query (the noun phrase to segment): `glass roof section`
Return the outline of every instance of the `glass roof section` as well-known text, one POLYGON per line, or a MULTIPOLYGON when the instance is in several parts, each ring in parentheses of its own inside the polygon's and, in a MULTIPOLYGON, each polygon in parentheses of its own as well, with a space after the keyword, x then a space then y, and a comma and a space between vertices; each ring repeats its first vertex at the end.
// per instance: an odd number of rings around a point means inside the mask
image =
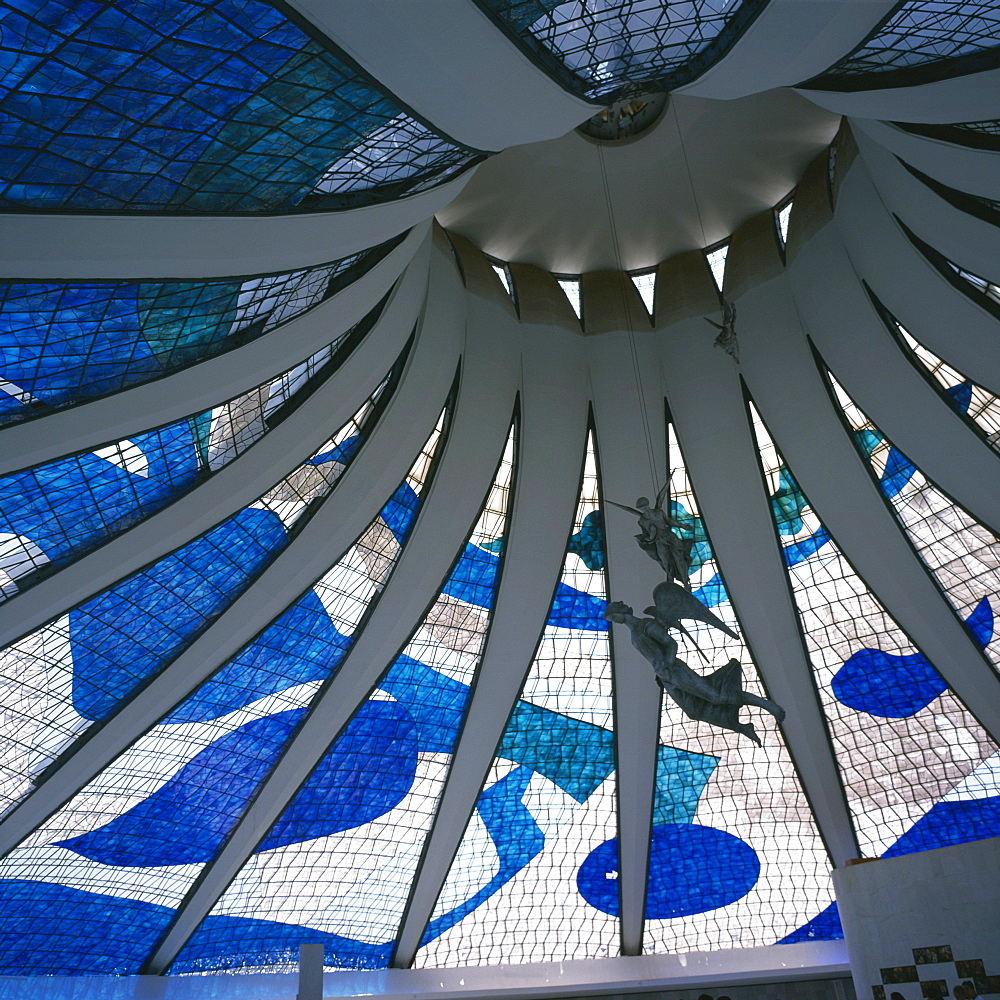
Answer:
POLYGON ((1000 606, 1000 569, 995 558, 1000 539, 949 498, 882 434, 833 377, 827 373, 835 398, 851 431, 854 442, 907 536, 974 639, 994 666, 1000 671, 1000 630, 995 628, 996 611, 1000 606))
POLYGON ((316 509, 357 454, 378 417, 387 395, 388 378, 347 422, 314 455, 246 508, 143 570, 128 577, 1 651, 0 666, 9 683, 3 690, 2 711, 3 768, 0 772, 0 813, 5 813, 31 789, 31 781, 76 737, 114 713, 139 687, 171 663, 256 580, 316 509))
MULTIPOLYGON (((58 903, 48 917, 51 948, 24 955, 11 945, 3 972, 60 974, 65 971, 136 974, 202 871, 210 864, 297 731, 309 708, 350 649, 353 633, 386 582, 410 534, 446 422, 445 411, 407 476, 365 532, 322 579, 243 651, 199 687, 0 864, 0 895, 8 905, 0 923, 0 941, 23 935, 26 916, 34 906, 58 903), (92 938, 95 926, 110 938, 102 948, 92 938), (82 917, 88 929, 75 926, 82 917)), ((359 756, 388 740, 385 730, 400 724, 397 742, 412 730, 387 700, 352 725, 333 745, 310 780, 299 790, 259 851, 301 845, 380 813, 395 793, 385 773, 355 772, 359 756)), ((266 948, 275 949, 275 933, 266 920, 208 919, 188 949, 204 968, 232 965, 232 959, 205 960, 217 938, 238 936, 241 962, 262 963, 251 941, 266 928, 266 948)), ((291 903, 287 892, 273 897, 291 903)))
POLYGON ((252 341, 330 298, 380 261, 406 237, 404 233, 380 245, 330 263, 293 272, 230 278, 207 282, 0 282, 0 425, 14 423, 142 384, 252 341))
POLYGON ((303 794, 333 768, 324 758, 305 786, 178 957, 172 971, 212 967, 235 953, 241 962, 275 969, 294 967, 303 927, 325 946, 325 964, 335 968, 381 968, 388 965, 423 846, 445 782, 490 622, 502 561, 496 553, 506 532, 509 498, 515 475, 517 442, 515 422, 486 502, 438 597, 402 651, 338 740, 354 740, 340 773, 330 773, 325 798, 303 794), (278 829, 294 820, 303 834, 293 842, 278 836, 278 829), (329 804, 343 802, 344 820, 331 823, 329 804), (294 925, 275 935, 272 922, 294 925))
POLYGON ((669 89, 689 83, 724 55, 763 8, 767 0, 688 0, 668 4, 653 0, 476 0, 479 6, 565 87, 585 98, 607 102, 639 83, 669 89))
POLYGON ((992 447, 1000 450, 1000 398, 983 387, 969 379, 917 341, 875 297, 869 288, 869 294, 887 327, 894 334, 906 353, 939 392, 945 401, 968 421, 992 447))
MULTIPOLYGON (((979 809, 973 800, 959 807, 944 800, 957 785, 976 786, 976 769, 996 754, 997 747, 931 664, 912 643, 857 574, 818 518, 778 453, 756 409, 750 409, 765 476, 775 491, 771 506, 818 691, 863 857, 895 856, 975 840, 979 809)), ((969 627, 987 639, 990 629, 974 617, 969 627)))
MULTIPOLYGON (((379 310, 310 358, 274 379, 224 403, 157 430, 145 432, 98 449, 37 466, 0 478, 0 601, 24 591, 57 568, 70 563, 121 534, 194 489, 249 448, 302 402, 336 369, 339 360, 362 338, 379 310)), ((382 393, 385 383, 366 406, 369 411, 382 393)), ((402 358, 393 372, 398 377, 402 358)))
POLYGON ((618 882, 595 869, 594 852, 617 858, 615 768, 610 647, 606 619, 605 549, 596 448, 590 433, 572 533, 545 627, 519 697, 512 711, 497 752, 415 960, 416 968, 599 958, 618 953, 618 882))
POLYGON ((945 124, 912 123, 895 121, 893 125, 911 133, 922 135, 969 147, 996 150, 1000 149, 1000 119, 985 120, 945 124))
POLYGON ((140 7, 44 0, 6 0, 1 48, 4 70, 0 80, 0 108, 10 119, 0 178, 0 208, 82 211, 264 212, 349 207, 374 203, 431 185, 471 163, 479 155, 431 130, 355 67, 328 42, 315 39, 264 0, 166 0, 140 7))
MULTIPOLYGON (((899 527, 872 547, 907 542, 960 623, 931 662, 905 631, 923 609, 903 609, 887 580, 874 592, 849 561, 847 495, 815 496, 846 549, 826 529, 777 449, 805 430, 764 424, 749 397, 768 358, 745 359, 744 378, 704 346, 704 301, 681 286, 666 336, 639 336, 629 369, 620 332, 569 338, 563 294, 582 323, 581 274, 523 285, 524 328, 483 328, 491 313, 463 300, 462 266, 437 237, 414 260, 415 277, 430 273, 421 319, 397 362, 354 348, 395 321, 374 294, 345 320, 340 292, 399 248, 406 234, 334 261, 317 251, 296 271, 126 281, 103 246, 53 265, 31 243, 54 215, 118 213, 118 219, 72 219, 73 231, 149 229, 151 213, 180 236, 269 225, 261 216, 325 212, 280 223, 339 234, 361 215, 372 242, 411 222, 421 199, 391 204, 461 175, 487 155, 451 139, 433 121, 470 135, 500 108, 481 87, 472 110, 463 82, 392 75, 401 99, 369 75, 386 55, 382 35, 340 48, 339 13, 326 36, 286 0, 0 0, 0 209, 26 231, 24 258, 0 285, 0 433, 25 448, 0 490, 0 976, 48 976, 291 972, 301 943, 322 942, 326 969, 482 966, 765 947, 777 969, 785 944, 843 937, 829 870, 856 852, 885 858, 1000 835, 1000 734, 993 704, 965 704, 955 692, 1000 690, 1000 538, 925 477, 831 378, 831 398, 899 527), (678 656, 703 676, 738 669, 763 745, 688 716, 673 699, 650 700, 645 754, 617 753, 639 690, 627 641, 604 618, 609 593, 635 599, 619 541, 636 557, 631 531, 606 537, 597 432, 610 435, 605 461, 646 481, 642 448, 610 420, 641 409, 651 467, 666 440, 666 513, 690 552, 689 589, 733 634, 698 623, 678 637, 678 656), (766 625, 750 614, 758 576, 733 553, 754 512, 731 504, 732 463, 716 471, 693 447, 742 447, 763 474, 761 542, 790 652, 765 657, 766 625), (562 484, 518 476, 522 393, 525 442, 547 415, 573 449, 543 470, 562 484), (806 695, 811 733, 766 713, 767 686, 806 695), (488 452, 475 426, 449 436, 460 392, 496 419, 488 452), (551 534, 551 563, 513 559, 523 516, 551 534), (478 470, 459 523, 437 467, 445 454, 451 471, 478 470), (414 437, 382 467, 384 412, 414 437), (271 467, 267 456, 311 413, 313 430, 271 467), (70 585, 134 542, 129 567, 70 585), (517 614, 524 584, 539 595, 529 632, 517 614), (188 387, 214 372, 223 388, 183 401, 188 387), (716 426, 707 408, 728 397, 736 419, 716 426), (70 420, 82 428, 72 447, 50 447, 70 420), (678 423, 653 416, 668 385, 678 423), (334 423, 317 408, 343 388, 334 423), (433 392, 401 380, 450 376, 433 392), (125 421, 158 393, 163 410, 125 421), (558 517, 544 499, 555 485, 566 501, 558 517), (227 479, 243 491, 213 506, 227 479), (713 394, 695 400, 685 371, 713 394), (204 499, 196 527, 177 523, 204 499)), ((561 116, 686 86, 727 56, 768 0, 467 0, 484 46, 527 55, 524 81, 542 89, 527 112, 535 138, 561 116)), ((915 106, 903 87, 996 67, 1000 10, 993 0, 901 0, 857 47, 806 86, 865 94, 882 118, 915 106)), ((985 363, 965 372, 921 343, 875 302, 905 356, 979 438, 1000 452, 1000 403, 985 363)), ((881 278, 926 282, 977 321, 949 331, 961 359, 1000 315, 1000 289, 902 228, 946 281, 904 253, 881 278)), ((997 120, 901 125, 904 153, 932 139, 950 184, 1000 144, 997 120)), ((903 163, 940 195, 930 228, 996 221, 997 201, 945 187, 903 163)), ((788 242, 793 177, 746 176, 747 192, 766 190, 779 245, 788 242)), ((771 43, 761 26, 711 80, 756 98, 743 56, 771 43)), ((803 281, 819 276, 864 286, 868 257, 825 270, 821 239, 803 281)), ((730 240, 699 249, 721 296, 730 240)), ((652 315, 657 270, 628 275, 652 315)), ((747 309, 747 350, 768 349, 752 328, 775 310, 747 309)), ((876 200, 839 213, 865 238, 864 211, 883 210, 876 200)), ((827 211, 826 193, 799 185, 805 213, 827 211)), ((486 258, 512 300, 518 291, 504 261, 486 258)), ((930 414, 961 434, 956 418, 924 391, 930 414)), ((491 244, 522 260, 543 258, 515 240, 491 244)), ((519 113, 506 107, 486 131, 513 130, 519 113)), ((723 169, 700 149, 693 179, 723 169)), ((983 114, 941 102, 931 117, 983 114)), ((788 409, 758 392, 762 413, 788 409)), ((997 456, 970 439, 983 463, 997 456)))
POLYGON ((819 89, 852 90, 915 84, 995 67, 1000 42, 1000 9, 993 0, 904 0, 858 48, 820 75, 801 85, 819 89))
MULTIPOLYGON (((776 944, 793 934, 829 907, 833 897, 829 879, 830 861, 780 729, 772 716, 756 708, 744 709, 741 715, 754 724, 762 741, 761 748, 739 735, 687 718, 669 698, 664 698, 647 903, 647 954, 776 944)), ((689 583, 695 597, 739 635, 740 626, 713 553, 706 523, 701 515, 672 422, 668 425, 669 515, 681 525, 677 534, 692 543, 689 583)), ((743 666, 743 689, 762 698, 769 696, 746 644, 703 622, 687 621, 688 635, 676 634, 679 658, 705 675, 735 659, 743 666)), ((841 937, 838 923, 813 932, 809 937, 841 937)))

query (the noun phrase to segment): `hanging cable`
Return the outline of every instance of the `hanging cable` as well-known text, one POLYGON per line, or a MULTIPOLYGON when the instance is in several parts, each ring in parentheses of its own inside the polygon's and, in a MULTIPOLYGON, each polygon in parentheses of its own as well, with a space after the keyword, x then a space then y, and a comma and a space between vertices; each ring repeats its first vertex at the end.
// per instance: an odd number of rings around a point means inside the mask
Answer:
MULTIPOLYGON (((650 480, 655 491, 659 489, 651 433, 641 370, 639 363, 634 330, 631 313, 624 288, 624 284, 620 282, 621 309, 627 332, 634 374, 639 395, 640 409, 650 473, 650 480)), ((599 145, 598 150, 602 181, 616 267, 619 273, 624 277, 624 273, 614 213, 612 205, 603 146, 599 145)))

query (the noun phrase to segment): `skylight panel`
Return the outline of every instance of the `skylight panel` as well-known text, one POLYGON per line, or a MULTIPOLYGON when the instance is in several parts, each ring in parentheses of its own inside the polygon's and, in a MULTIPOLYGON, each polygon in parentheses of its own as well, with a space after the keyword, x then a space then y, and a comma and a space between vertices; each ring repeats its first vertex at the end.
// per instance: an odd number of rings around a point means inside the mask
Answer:
POLYGON ((510 281, 505 267, 495 264, 491 264, 494 271, 500 280, 508 294, 512 294, 510 281))
POLYGON ((721 293, 723 285, 726 261, 729 247, 729 241, 713 249, 706 250, 706 257, 714 279, 718 289, 721 293))
POLYGON ((948 261, 949 266, 959 275, 975 288, 982 293, 995 302, 1000 304, 1000 286, 966 270, 953 262, 948 261))
POLYGON ((787 244, 790 217, 792 209, 793 202, 790 198, 785 205, 775 211, 775 216, 776 224, 782 248, 784 248, 787 244))
POLYGON ((580 279, 560 277, 556 276, 556 280, 564 292, 576 316, 582 321, 582 314, 580 290, 580 279))
POLYGON ((656 270, 651 270, 646 272, 629 274, 643 301, 650 316, 653 317, 654 307, 654 299, 656 276, 656 270))

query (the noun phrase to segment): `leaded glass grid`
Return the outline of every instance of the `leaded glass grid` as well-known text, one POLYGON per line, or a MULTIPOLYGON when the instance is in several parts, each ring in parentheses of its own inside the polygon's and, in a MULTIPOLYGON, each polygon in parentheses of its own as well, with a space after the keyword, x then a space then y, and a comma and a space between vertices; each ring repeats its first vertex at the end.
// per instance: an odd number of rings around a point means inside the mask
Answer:
POLYGON ((0 109, 10 122, 0 185, 0 208, 74 211, 266 212, 347 207, 374 203, 427 187, 474 161, 476 153, 433 131, 366 77, 326 40, 312 37, 271 4, 257 0, 165 0, 136 7, 102 3, 43 0, 5 0, 2 42, 5 71, 0 80, 0 109))
POLYGON ((639 85, 673 89, 693 80, 724 55, 764 7, 766 0, 687 0, 669 4, 656 0, 476 0, 477 4, 559 82, 584 98, 609 102, 639 85))
POLYGON ((972 148, 996 151, 1000 150, 1000 119, 946 124, 891 122, 897 127, 911 133, 954 144, 972 148))
POLYGON ((599 848, 617 857, 615 754, 610 647, 603 611, 606 605, 605 548, 596 447, 592 431, 588 440, 575 519, 559 581, 532 664, 502 736, 497 753, 415 959, 417 968, 600 958, 618 954, 618 882, 602 883, 599 894, 583 892, 590 855, 599 848))
POLYGON ((903 0, 860 46, 821 74, 800 85, 818 89, 843 90, 861 90, 876 87, 905 86, 995 67, 1000 33, 1000 10, 994 0, 903 0))
POLYGON ((969 814, 939 804, 956 786, 972 776, 978 767, 996 753, 997 747, 855 571, 818 518, 778 452, 757 410, 749 407, 764 474, 772 498, 771 507, 819 696, 862 856, 892 856, 961 843, 977 837, 977 805, 968 804, 969 814))
MULTIPOLYGON (((665 695, 662 712, 650 875, 647 888, 646 953, 665 953, 778 944, 829 907, 834 895, 829 878, 831 863, 775 717, 758 708, 743 709, 742 717, 756 728, 763 744, 759 747, 745 737, 689 718, 665 695)), ((692 542, 689 583, 696 597, 738 635, 740 626, 719 569, 688 473, 672 421, 668 426, 669 510, 681 537, 692 542)), ((678 657, 700 673, 708 674, 735 659, 743 665, 743 690, 762 698, 769 696, 746 644, 702 622, 684 621, 689 634, 672 633, 678 642, 678 657)))
POLYGON ((835 401, 839 406, 855 444, 908 538, 958 615, 965 622, 970 635, 996 669, 1000 667, 1000 630, 994 629, 995 612, 1000 608, 1000 539, 941 491, 901 452, 896 448, 864 413, 831 374, 827 372, 835 401))
POLYGON ((14 423, 139 385, 246 344, 316 306, 372 268, 406 237, 404 233, 379 245, 332 262, 292 272, 236 277, 206 282, 174 281, 0 282, 0 425, 14 423))
MULTIPOLYGON (((374 323, 378 308, 366 319, 309 358, 266 383, 213 408, 153 431, 0 478, 0 602, 24 591, 56 569, 70 563, 121 534, 192 490, 251 446, 307 398, 331 373, 374 323)), ((402 358, 393 372, 401 371, 402 358)))
MULTIPOLYGON (((514 423, 486 502, 436 601, 368 699, 353 716, 341 740, 356 732, 353 769, 337 775, 333 794, 349 798, 356 787, 369 788, 377 806, 355 820, 290 846, 263 847, 246 865, 175 961, 172 972, 203 970, 234 961, 273 970, 294 968, 302 932, 325 945, 325 965, 336 968, 382 968, 388 964, 427 833, 436 811, 486 637, 499 578, 501 541, 505 536, 518 447, 514 423)), ((292 821, 311 828, 322 821, 324 802, 304 799, 297 807, 294 801, 278 825, 292 821)))
MULTIPOLYGON (((11 947, 16 973, 57 973, 85 966, 102 973, 135 974, 169 919, 219 850, 297 730, 323 683, 336 672, 362 619, 383 588, 409 536, 447 420, 446 407, 407 476, 372 523, 333 568, 247 648, 213 675, 0 864, 0 894, 13 901, 0 918, 0 939, 17 937, 30 895, 18 882, 28 878, 36 883, 36 899, 58 898, 68 888, 87 895, 75 903, 86 907, 113 936, 112 954, 91 951, 55 916, 51 946, 34 953, 11 947)), ((355 814, 383 805, 376 774, 352 774, 365 745, 377 742, 392 706, 383 702, 370 718, 348 730, 325 757, 317 774, 301 789, 260 849, 300 844, 343 826, 355 814), (337 784, 346 779, 354 784, 356 796, 345 798, 337 784), (367 795, 355 789, 367 780, 375 791, 367 795)), ((266 921, 210 921, 209 928, 259 934, 266 921)))
POLYGON ((0 755, 0 811, 6 812, 30 791, 33 779, 80 735, 112 714, 136 689, 167 666, 260 575, 333 488, 372 429, 389 395, 391 375, 366 399, 359 411, 309 458, 255 502, 167 556, 100 593, 0 652, 0 671, 4 678, 0 704, 0 739, 5 750, 0 755))
POLYGON ((1000 451, 1000 398, 966 377, 923 345, 876 299, 871 290, 867 289, 883 321, 899 342, 907 355, 952 408, 966 419, 992 447, 1000 451))

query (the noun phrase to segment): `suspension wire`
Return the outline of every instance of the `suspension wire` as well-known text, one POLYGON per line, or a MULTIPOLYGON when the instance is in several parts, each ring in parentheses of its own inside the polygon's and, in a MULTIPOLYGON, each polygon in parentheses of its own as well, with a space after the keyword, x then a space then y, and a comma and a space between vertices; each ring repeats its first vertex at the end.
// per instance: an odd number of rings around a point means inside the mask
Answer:
POLYGON ((679 118, 675 104, 671 101, 674 122, 685 168, 702 238, 702 247, 708 243, 698 198, 693 179, 679 118))
MULTIPOLYGON (((651 480, 654 491, 659 491, 659 484, 657 480, 653 446, 641 370, 639 363, 634 326, 625 291, 624 285, 619 281, 622 312, 624 318, 632 362, 634 375, 639 395, 641 416, 651 480)), ((623 268, 616 223, 612 205, 603 145, 599 145, 598 150, 602 181, 616 266, 623 279, 631 276, 626 276, 623 268)))

